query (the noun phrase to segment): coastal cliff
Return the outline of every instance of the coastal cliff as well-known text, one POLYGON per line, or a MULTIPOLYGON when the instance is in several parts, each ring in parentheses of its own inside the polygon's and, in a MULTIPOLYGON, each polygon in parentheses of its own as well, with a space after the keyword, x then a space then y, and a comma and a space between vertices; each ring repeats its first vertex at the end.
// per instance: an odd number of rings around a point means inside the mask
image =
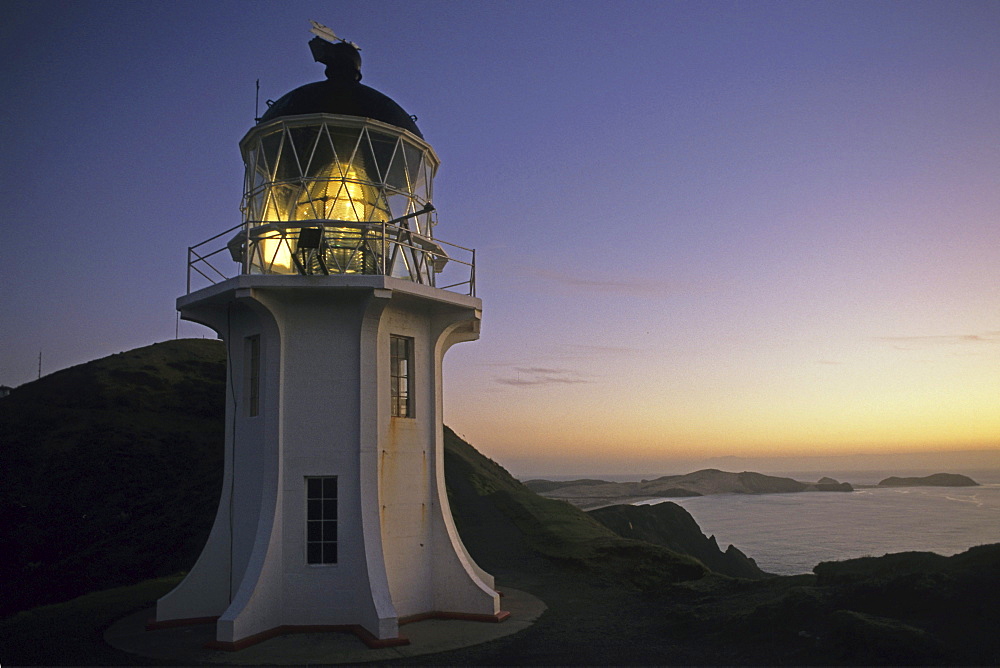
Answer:
POLYGON ((683 507, 671 502, 664 502, 653 505, 614 505, 593 510, 587 513, 622 537, 636 539, 665 547, 680 553, 695 557, 713 571, 735 577, 754 579, 769 577, 759 568, 754 560, 731 544, 724 553, 720 548, 714 536, 706 537, 692 516, 683 507))

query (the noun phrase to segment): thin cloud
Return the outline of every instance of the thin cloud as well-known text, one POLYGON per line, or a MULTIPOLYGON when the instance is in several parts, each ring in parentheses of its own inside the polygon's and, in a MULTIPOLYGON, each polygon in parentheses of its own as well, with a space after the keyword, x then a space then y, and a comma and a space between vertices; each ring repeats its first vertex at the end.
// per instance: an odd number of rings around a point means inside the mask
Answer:
POLYGON ((954 345, 969 344, 1000 344, 1000 332, 991 331, 978 334, 940 335, 920 336, 878 337, 875 340, 893 343, 894 348, 900 350, 911 350, 915 347, 920 346, 954 345))
POLYGON ((511 371, 513 375, 493 378, 495 382, 504 385, 524 387, 560 384, 578 384, 591 382, 572 370, 547 367, 514 367, 511 371))
POLYGON ((565 273, 543 269, 531 268, 526 271, 540 279, 577 291, 593 293, 595 292, 636 296, 663 296, 667 294, 675 294, 680 291, 677 286, 663 282, 651 281, 635 281, 585 278, 565 273))
POLYGON ((578 344, 563 344, 560 346, 569 352, 562 357, 586 357, 590 358, 595 357, 629 355, 642 352, 640 348, 613 346, 587 345, 578 344))

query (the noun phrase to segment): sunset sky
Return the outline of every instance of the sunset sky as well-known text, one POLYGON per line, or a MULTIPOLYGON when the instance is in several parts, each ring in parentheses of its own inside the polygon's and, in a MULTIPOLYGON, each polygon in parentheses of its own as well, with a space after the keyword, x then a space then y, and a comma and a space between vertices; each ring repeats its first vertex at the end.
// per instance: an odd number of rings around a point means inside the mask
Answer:
MULTIPOLYGON (((1000 2, 258 2, 243 0, 206 2, 6 2, 0 34, 4 74, 0 124, 3 216, 0 249, 0 383, 13 386, 35 379, 40 350, 44 373, 175 336, 175 298, 184 293, 186 248, 240 222, 243 167, 237 144, 253 123, 256 79, 262 102, 324 76, 307 48, 311 18, 362 46, 364 83, 391 96, 412 115, 443 162, 434 186, 439 238, 478 249, 478 295, 485 301, 482 339, 453 348, 446 364, 445 421, 489 456, 520 474, 663 470, 673 459, 1000 448, 1000 2)), ((212 336, 206 328, 182 322, 180 336, 212 336)))

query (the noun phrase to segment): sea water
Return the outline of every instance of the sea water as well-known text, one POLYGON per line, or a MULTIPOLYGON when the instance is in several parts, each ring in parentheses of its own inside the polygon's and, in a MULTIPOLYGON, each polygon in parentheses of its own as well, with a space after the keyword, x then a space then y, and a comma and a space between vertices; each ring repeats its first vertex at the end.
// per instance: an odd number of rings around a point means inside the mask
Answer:
POLYGON ((653 504, 669 500, 682 506, 692 515, 706 535, 714 535, 723 551, 731 543, 752 559, 766 572, 783 575, 807 573, 819 562, 911 551, 927 551, 949 556, 979 544, 1000 543, 1000 484, 994 483, 975 487, 858 488, 853 492, 814 492, 757 495, 731 494, 648 500, 640 504, 653 504))

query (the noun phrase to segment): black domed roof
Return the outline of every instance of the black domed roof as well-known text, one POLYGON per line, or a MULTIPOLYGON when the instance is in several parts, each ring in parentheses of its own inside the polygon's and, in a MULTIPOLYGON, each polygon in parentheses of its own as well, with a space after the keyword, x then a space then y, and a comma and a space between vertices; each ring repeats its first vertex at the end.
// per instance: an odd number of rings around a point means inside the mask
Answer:
POLYGON ((319 113, 337 114, 369 118, 403 128, 422 138, 422 134, 411 117, 395 102, 387 96, 365 85, 355 82, 345 85, 338 85, 328 80, 304 85, 286 94, 273 103, 261 118, 261 122, 269 121, 279 117, 297 115, 319 113))
POLYGON ((304 85, 291 91, 274 102, 262 116, 259 122, 267 122, 280 117, 319 113, 339 114, 373 119, 405 129, 423 138, 412 117, 388 96, 360 83, 360 56, 353 46, 345 42, 333 44, 315 37, 310 43, 315 59, 327 65, 326 72, 327 80, 304 85))

